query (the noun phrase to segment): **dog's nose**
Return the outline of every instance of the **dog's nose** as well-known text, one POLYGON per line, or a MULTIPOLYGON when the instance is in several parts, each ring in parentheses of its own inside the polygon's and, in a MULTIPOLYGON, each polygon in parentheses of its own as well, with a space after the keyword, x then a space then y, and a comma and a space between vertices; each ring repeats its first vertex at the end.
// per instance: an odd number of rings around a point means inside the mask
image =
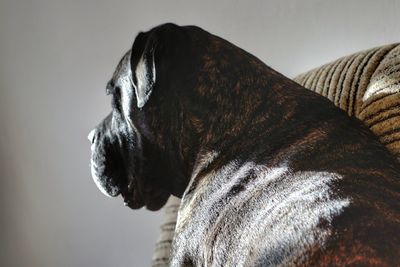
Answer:
POLYGON ((95 139, 95 129, 93 129, 88 135, 88 140, 92 143, 94 143, 95 139))

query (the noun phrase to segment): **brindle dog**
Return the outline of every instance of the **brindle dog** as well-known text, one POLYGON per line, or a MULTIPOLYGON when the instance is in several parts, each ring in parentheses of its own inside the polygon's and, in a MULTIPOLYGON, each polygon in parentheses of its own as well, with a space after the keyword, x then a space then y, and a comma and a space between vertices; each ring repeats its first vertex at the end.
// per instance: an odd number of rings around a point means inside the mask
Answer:
POLYGON ((400 165, 366 128, 357 120, 348 116, 326 99, 304 88, 268 67, 257 58, 228 42, 197 27, 191 26, 181 27, 171 24, 165 24, 138 35, 131 50, 124 56, 107 87, 107 93, 112 95, 113 111, 89 136, 92 143, 92 174, 101 191, 110 196, 122 195, 127 205, 134 209, 145 206, 151 210, 160 209, 171 194, 182 198, 174 240, 171 262, 173 266, 400 266, 400 165))

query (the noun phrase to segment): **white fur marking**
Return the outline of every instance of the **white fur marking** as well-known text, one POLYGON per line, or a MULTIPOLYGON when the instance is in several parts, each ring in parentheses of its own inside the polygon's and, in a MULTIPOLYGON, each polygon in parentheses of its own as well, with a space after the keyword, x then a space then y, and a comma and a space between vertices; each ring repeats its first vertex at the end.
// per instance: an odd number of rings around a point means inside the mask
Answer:
POLYGON ((338 216, 350 203, 350 198, 340 198, 332 193, 331 188, 333 182, 343 177, 334 173, 306 171, 293 173, 287 166, 268 168, 249 162, 239 165, 234 161, 217 171, 209 173, 207 177, 203 177, 193 194, 184 195, 180 210, 176 228, 174 257, 171 266, 179 265, 182 255, 189 255, 203 262, 209 260, 212 252, 212 265, 221 266, 258 266, 261 261, 268 266, 285 265, 290 265, 296 258, 301 257, 310 246, 318 246, 323 247, 327 238, 331 234, 329 226, 334 217, 338 216), (242 183, 245 187, 242 191, 227 198, 233 186, 242 183), (324 220, 328 223, 328 227, 318 228, 320 220, 324 220), (248 176, 252 171, 255 177, 250 177, 244 184, 241 179, 248 176), (249 255, 250 250, 254 256, 249 255))

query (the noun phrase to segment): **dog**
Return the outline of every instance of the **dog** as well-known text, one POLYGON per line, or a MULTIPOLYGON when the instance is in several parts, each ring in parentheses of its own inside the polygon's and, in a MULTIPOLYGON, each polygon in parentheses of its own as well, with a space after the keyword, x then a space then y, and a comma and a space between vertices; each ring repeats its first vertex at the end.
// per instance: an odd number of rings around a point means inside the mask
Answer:
POLYGON ((105 90, 112 98, 112 112, 88 135, 92 145, 91 169, 94 181, 104 194, 113 197, 121 194, 126 205, 133 209, 145 207, 150 210, 160 210, 171 194, 182 198, 172 248, 170 266, 400 266, 400 165, 370 131, 354 118, 350 118, 328 100, 306 89, 267 66, 257 58, 225 40, 194 26, 178 26, 174 24, 164 24, 138 34, 131 49, 123 56, 105 90))

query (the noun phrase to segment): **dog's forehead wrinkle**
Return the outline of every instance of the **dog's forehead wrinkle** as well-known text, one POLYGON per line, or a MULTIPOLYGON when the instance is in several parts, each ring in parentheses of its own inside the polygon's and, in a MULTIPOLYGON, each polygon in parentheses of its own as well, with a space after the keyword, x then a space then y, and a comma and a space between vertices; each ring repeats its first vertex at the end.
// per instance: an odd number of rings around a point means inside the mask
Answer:
POLYGON ((125 117, 130 116, 131 108, 132 110, 132 105, 133 93, 135 86, 132 79, 132 74, 130 60, 131 54, 131 50, 129 50, 122 59, 117 68, 113 76, 114 84, 121 89, 121 100, 123 112, 125 117))
POLYGON ((117 79, 121 72, 125 71, 128 62, 130 63, 131 50, 128 50, 121 59, 117 65, 117 66, 113 74, 113 79, 117 79))
POLYGON ((130 51, 128 51, 126 55, 123 58, 117 67, 114 73, 112 80, 113 80, 115 85, 120 86, 125 88, 129 88, 130 86, 131 77, 130 58, 130 51))

